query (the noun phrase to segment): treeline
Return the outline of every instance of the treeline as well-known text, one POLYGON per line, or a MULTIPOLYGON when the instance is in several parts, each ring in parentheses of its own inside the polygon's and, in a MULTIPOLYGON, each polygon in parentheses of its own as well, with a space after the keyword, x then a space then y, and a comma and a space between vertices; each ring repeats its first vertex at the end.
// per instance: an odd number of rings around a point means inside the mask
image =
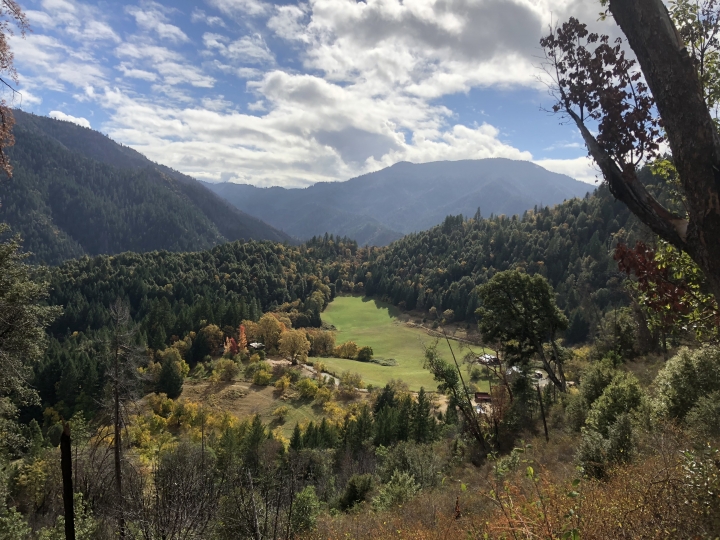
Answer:
POLYGON ((403 308, 430 311, 438 316, 450 309, 456 321, 473 320, 480 304, 476 288, 490 279, 495 273, 512 268, 524 268, 526 272, 545 276, 556 290, 558 304, 567 314, 571 321, 568 338, 570 342, 583 342, 609 306, 627 303, 627 298, 621 287, 616 263, 612 257, 612 248, 616 238, 631 238, 642 234, 642 230, 625 206, 614 199, 605 186, 600 186, 595 194, 582 199, 574 199, 552 208, 536 208, 519 217, 492 216, 486 220, 477 215, 472 219, 450 215, 443 224, 426 231, 409 235, 394 243, 385 250, 373 250, 364 264, 357 270, 355 280, 362 281, 366 295, 382 297, 403 308))

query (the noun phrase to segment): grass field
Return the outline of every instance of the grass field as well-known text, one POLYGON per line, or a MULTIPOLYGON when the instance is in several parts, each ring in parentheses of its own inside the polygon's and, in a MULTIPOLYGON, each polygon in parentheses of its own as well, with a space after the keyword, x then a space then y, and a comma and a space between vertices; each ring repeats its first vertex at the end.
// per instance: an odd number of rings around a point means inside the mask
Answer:
MULTIPOLYGON (((399 379, 408 384, 411 390, 419 390, 422 385, 427 390, 436 391, 437 385, 428 371, 423 368, 424 358, 424 346, 431 344, 436 339, 428 335, 421 329, 409 327, 398 319, 399 311, 393 306, 371 299, 346 296, 334 298, 322 315, 323 321, 333 325, 337 328, 336 342, 354 341, 360 346, 372 346, 376 358, 394 359, 398 365, 386 366, 343 359, 331 358, 322 359, 329 371, 340 373, 348 370, 359 373, 367 385, 384 385, 392 379, 399 379)), ((450 351, 446 342, 442 340, 439 344, 440 353, 447 359, 451 361, 450 351)), ((459 360, 468 350, 460 351, 458 342, 452 342, 455 353, 459 360)), ((474 347, 471 349, 479 355, 482 351, 482 347, 474 347)))

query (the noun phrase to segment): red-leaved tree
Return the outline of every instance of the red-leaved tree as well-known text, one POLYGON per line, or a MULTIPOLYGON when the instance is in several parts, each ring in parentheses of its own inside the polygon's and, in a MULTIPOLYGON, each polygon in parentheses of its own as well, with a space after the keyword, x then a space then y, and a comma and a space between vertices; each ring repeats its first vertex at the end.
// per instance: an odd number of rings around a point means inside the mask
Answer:
MULTIPOLYGON (((580 131, 590 154, 600 169, 612 193, 658 236, 689 255, 703 272, 715 298, 720 301, 720 138, 709 108, 707 74, 699 72, 701 51, 718 51, 716 34, 711 35, 708 47, 686 47, 686 41, 661 0, 604 0, 608 13, 622 29, 637 60, 628 59, 621 40, 612 41, 606 36, 590 33, 585 25, 574 18, 552 30, 541 42, 546 58, 546 70, 554 80, 553 93, 557 100, 553 109, 571 118, 580 131), (680 214, 671 211, 658 201, 639 180, 638 168, 656 157, 664 141, 673 153, 671 159, 678 176, 685 211, 680 214)), ((699 27, 708 36, 716 30, 711 26, 699 27)), ((704 16, 698 6, 698 17, 704 16)))

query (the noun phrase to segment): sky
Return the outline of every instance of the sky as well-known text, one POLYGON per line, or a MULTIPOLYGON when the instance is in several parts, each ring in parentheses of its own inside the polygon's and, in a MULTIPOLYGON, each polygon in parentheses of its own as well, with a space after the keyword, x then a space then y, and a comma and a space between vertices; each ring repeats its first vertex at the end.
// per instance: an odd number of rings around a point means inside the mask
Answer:
POLYGON ((16 34, 10 41, 20 79, 18 96, 5 98, 23 110, 89 126, 163 164, 205 181, 230 181, 265 186, 303 187, 321 181, 341 181, 403 161, 421 162, 498 157, 531 160, 547 168, 593 184, 599 177, 576 129, 546 111, 554 103, 542 78, 539 42, 551 22, 575 16, 607 33, 618 32, 613 22, 597 22, 600 5, 592 0, 310 0, 306 2, 273 3, 260 0, 170 0, 127 2, 118 1, 20 0, 33 30, 23 38, 16 34))

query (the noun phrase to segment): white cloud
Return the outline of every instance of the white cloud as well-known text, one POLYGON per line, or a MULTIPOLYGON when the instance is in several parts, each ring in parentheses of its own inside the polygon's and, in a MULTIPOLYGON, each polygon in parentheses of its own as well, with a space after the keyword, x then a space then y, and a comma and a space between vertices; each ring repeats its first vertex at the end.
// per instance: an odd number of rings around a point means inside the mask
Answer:
MULTIPOLYGON (((115 31, 121 27, 96 9, 74 0, 41 0, 42 11, 37 11, 37 24, 47 33, 32 35, 15 50, 20 64, 28 66, 27 88, 35 95, 41 89, 72 94, 78 102, 92 101, 104 108, 110 119, 102 130, 147 154, 151 158, 203 179, 217 180, 225 170, 255 185, 305 185, 319 181, 342 180, 404 160, 418 162, 493 157, 532 159, 531 154, 506 142, 493 124, 468 124, 461 115, 440 104, 443 97, 480 87, 537 89, 538 40, 551 16, 563 19, 564 13, 577 12, 586 20, 597 19, 595 3, 572 0, 313 0, 278 6, 261 0, 206 0, 207 12, 196 7, 184 16, 169 0, 147 1, 117 11, 132 15, 140 32, 120 39, 115 31), (199 52, 187 37, 205 31, 199 52), (142 95, 146 83, 152 83, 150 94, 142 95), (274 49, 279 40, 286 40, 282 48, 274 49), (81 44, 81 35, 94 37, 81 44), (112 79, 120 88, 107 87, 112 79)), ((573 160, 536 160, 538 164, 589 182, 596 176, 584 157, 573 160)))
POLYGON ((599 169, 591 158, 585 156, 572 159, 542 159, 534 160, 535 163, 553 172, 567 175, 580 181, 592 184, 596 184, 600 180, 602 180, 602 175, 599 169))
POLYGON ((205 33, 203 36, 203 43, 207 49, 218 51, 226 59, 240 63, 251 64, 269 64, 274 63, 274 56, 268 47, 261 35, 257 34, 244 36, 239 39, 232 41, 225 36, 213 33, 205 33))
POLYGON ((129 65, 125 63, 121 63, 118 67, 125 77, 127 77, 149 81, 155 81, 158 79, 158 75, 152 72, 140 69, 129 67, 129 65))
POLYGON ((51 111, 48 116, 55 119, 65 121, 71 122, 87 128, 91 128, 90 122, 86 118, 82 117, 77 117, 66 114, 60 111, 51 111))
POLYGON ((138 42, 124 42, 116 48, 116 55, 120 58, 127 59, 126 63, 121 64, 130 69, 143 69, 139 67, 135 67, 137 63, 147 68, 142 70, 151 73, 151 68, 162 77, 165 84, 173 86, 186 84, 199 88, 213 88, 216 79, 204 73, 197 65, 186 62, 186 58, 180 53, 154 44, 140 41, 138 42))
POLYGON ((225 23, 220 17, 207 15, 204 11, 199 9, 196 7, 193 11, 191 17, 191 22, 195 23, 199 23, 201 22, 206 24, 209 26, 215 26, 226 27, 225 23))
POLYGON ((207 0, 208 4, 218 9, 227 15, 238 17, 238 16, 247 15, 255 17, 264 15, 270 12, 271 8, 270 4, 266 3, 261 0, 207 0))
POLYGON ((167 22, 167 18, 160 6, 155 3, 151 3, 147 9, 142 9, 138 7, 129 7, 125 10, 135 18, 137 24, 142 30, 155 32, 159 37, 176 43, 189 41, 188 36, 178 27, 167 22))

